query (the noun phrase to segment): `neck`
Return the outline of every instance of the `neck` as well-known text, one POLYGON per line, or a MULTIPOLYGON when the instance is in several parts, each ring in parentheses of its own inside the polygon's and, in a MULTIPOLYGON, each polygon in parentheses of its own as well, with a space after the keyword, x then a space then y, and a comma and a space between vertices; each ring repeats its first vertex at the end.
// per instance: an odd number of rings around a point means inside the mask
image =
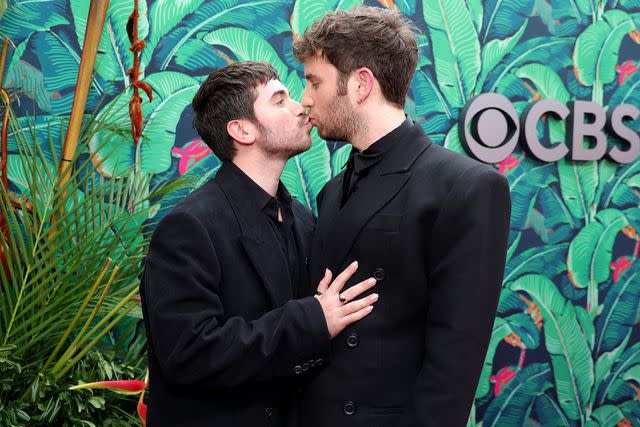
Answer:
POLYGON ((271 196, 275 197, 277 193, 278 183, 286 162, 286 160, 280 159, 269 158, 259 155, 255 155, 248 153, 237 153, 232 162, 237 166, 250 178, 271 196))
POLYGON ((361 132, 356 132, 351 141, 349 141, 355 148, 361 152, 365 150, 375 142, 392 131, 403 123, 405 119, 405 114, 402 108, 386 104, 372 108, 362 112, 363 128, 361 132))

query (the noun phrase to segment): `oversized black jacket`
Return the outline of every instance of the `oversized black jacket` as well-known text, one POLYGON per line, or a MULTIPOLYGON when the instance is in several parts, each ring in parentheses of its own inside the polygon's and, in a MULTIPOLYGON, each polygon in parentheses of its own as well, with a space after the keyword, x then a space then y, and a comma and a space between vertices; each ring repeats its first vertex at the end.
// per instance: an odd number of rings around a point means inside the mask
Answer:
POLYGON ((343 173, 330 181, 318 197, 319 212, 311 259, 311 282, 318 281, 327 267, 336 273, 355 260, 361 265, 346 287, 373 275, 379 281, 371 291, 381 295, 371 314, 359 322, 352 324, 331 341, 331 364, 313 373, 303 390, 298 415, 299 427, 464 427, 468 417, 488 345, 500 291, 506 254, 510 211, 510 197, 507 180, 492 167, 432 144, 418 124, 408 123, 389 134, 393 148, 359 180, 353 193, 342 207, 343 173))
MULTIPOLYGON (((148 338, 148 360, 150 372, 150 388, 147 425, 151 427, 204 426, 227 427, 236 426, 284 426, 293 379, 303 377, 324 365, 329 351, 329 335, 320 304, 312 296, 295 300, 284 255, 266 217, 241 190, 242 186, 227 164, 223 164, 215 178, 188 196, 160 221, 152 237, 141 287, 144 319, 148 338)), ((295 199, 293 203, 294 221, 293 228, 301 270, 306 278, 314 216, 295 199)))

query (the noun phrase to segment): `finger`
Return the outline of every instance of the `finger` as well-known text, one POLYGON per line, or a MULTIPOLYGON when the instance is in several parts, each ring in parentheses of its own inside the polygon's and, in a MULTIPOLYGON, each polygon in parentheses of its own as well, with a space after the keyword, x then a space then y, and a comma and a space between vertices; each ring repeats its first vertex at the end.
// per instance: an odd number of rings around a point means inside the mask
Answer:
POLYGON ((329 269, 325 269, 325 273, 319 284, 317 288, 317 291, 322 293, 326 292, 329 287, 329 285, 331 282, 332 277, 332 273, 329 269))
POLYGON ((379 298, 378 294, 373 294, 368 296, 346 304, 342 307, 340 311, 345 317, 351 314, 359 311, 369 306, 374 304, 379 298))
POLYGON ((344 317, 343 320, 346 326, 360 320, 369 314, 373 310, 373 306, 370 305, 356 312, 351 314, 344 317))
POLYGON ((342 296, 348 301, 352 301, 361 294, 366 291, 372 288, 377 282, 375 278, 370 278, 357 284, 342 292, 342 296))
POLYGON ((340 273, 330 285, 328 290, 333 294, 339 293, 349 279, 356 271, 358 267, 358 263, 359 262, 355 261, 351 264, 340 273))

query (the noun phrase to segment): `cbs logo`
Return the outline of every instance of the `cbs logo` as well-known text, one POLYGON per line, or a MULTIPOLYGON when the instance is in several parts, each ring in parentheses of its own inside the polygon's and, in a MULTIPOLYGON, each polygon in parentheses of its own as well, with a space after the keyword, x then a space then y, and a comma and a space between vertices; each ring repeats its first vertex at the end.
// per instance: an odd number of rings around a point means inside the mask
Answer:
POLYGON ((486 93, 475 97, 461 113, 459 126, 460 140, 469 154, 485 163, 499 163, 511 154, 519 141, 525 150, 536 159, 546 162, 555 162, 568 155, 569 159, 577 161, 596 161, 605 157, 617 163, 630 163, 640 154, 640 138, 638 134, 623 123, 626 119, 635 120, 640 115, 640 111, 636 106, 629 104, 621 104, 607 111, 595 103, 584 101, 574 101, 566 105, 557 100, 551 99, 540 100, 528 106, 520 118, 513 104, 505 96, 494 93, 486 93), (537 126, 544 114, 564 121, 567 126, 566 141, 549 147, 542 144, 538 137, 537 126), (604 129, 620 143, 615 146, 609 146, 604 129), (585 138, 589 140, 591 144, 585 144, 585 138))

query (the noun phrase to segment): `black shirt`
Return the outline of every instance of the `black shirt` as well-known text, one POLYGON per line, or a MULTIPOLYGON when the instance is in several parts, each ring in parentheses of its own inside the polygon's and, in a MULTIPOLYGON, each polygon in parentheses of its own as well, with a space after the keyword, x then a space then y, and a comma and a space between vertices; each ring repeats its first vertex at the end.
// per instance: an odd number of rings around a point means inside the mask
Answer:
POLYGON ((243 190, 247 196, 264 215, 268 218, 268 222, 273 232, 273 236, 279 243, 284 257, 287 261, 292 287, 293 294, 296 295, 296 285, 299 281, 298 260, 298 254, 293 233, 293 220, 292 197, 282 182, 280 181, 278 185, 276 197, 273 197, 262 188, 248 176, 236 165, 229 161, 229 171, 236 175, 243 184, 243 190), (280 209, 282 217, 282 222, 278 218, 278 209, 280 209))
POLYGON ((342 205, 344 205, 354 190, 357 182, 367 174, 371 167, 380 162, 386 153, 390 151, 398 143, 397 138, 412 127, 413 123, 411 119, 407 117, 405 121, 399 126, 372 144, 361 153, 353 147, 346 165, 346 169, 343 179, 343 194, 342 205))

